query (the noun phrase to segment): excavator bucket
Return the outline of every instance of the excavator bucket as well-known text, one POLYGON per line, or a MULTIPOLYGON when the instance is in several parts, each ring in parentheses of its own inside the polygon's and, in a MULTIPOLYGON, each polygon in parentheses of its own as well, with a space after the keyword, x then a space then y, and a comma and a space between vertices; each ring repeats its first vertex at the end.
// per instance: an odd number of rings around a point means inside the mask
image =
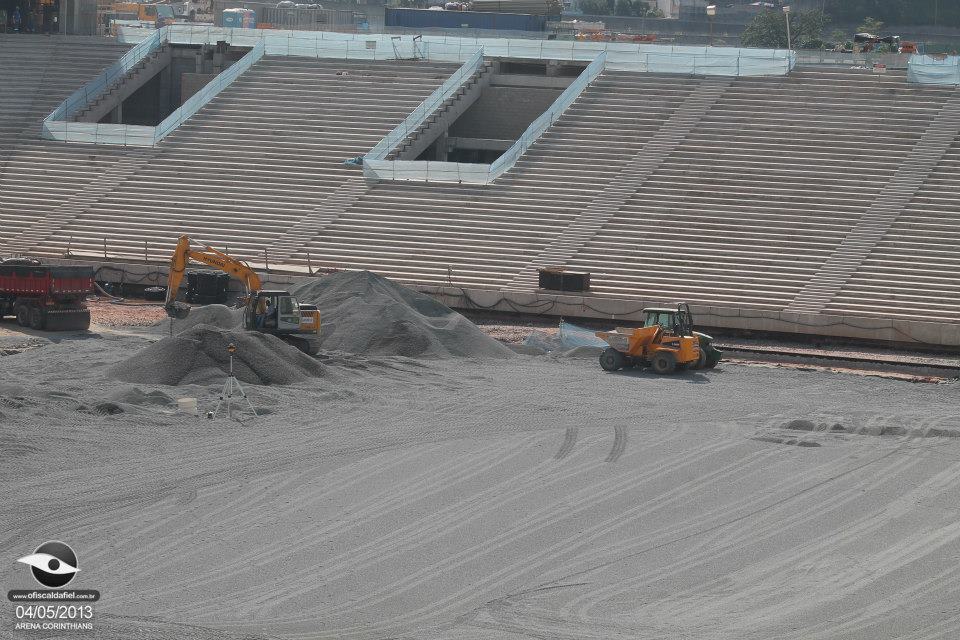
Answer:
POLYGON ((169 318, 184 319, 189 315, 191 307, 186 304, 178 302, 174 302, 169 304, 165 305, 165 310, 169 318))
POLYGON ((77 331, 89 329, 91 320, 90 311, 87 309, 78 309, 74 310, 51 310, 46 313, 44 328, 49 331, 77 331))

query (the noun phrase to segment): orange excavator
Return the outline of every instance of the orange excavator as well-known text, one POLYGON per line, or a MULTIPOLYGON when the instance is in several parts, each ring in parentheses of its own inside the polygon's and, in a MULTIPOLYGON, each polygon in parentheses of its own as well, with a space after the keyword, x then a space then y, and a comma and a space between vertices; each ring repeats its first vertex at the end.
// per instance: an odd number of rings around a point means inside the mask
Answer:
POLYGON ((188 304, 175 301, 188 264, 192 260, 220 270, 231 275, 241 281, 245 288, 245 295, 239 299, 244 308, 244 329, 271 334, 313 356, 320 350, 320 313, 316 306, 302 303, 284 290, 264 290, 259 276, 247 263, 209 246, 199 250, 191 248, 191 239, 184 234, 179 239, 171 259, 164 307, 169 317, 182 319, 187 317, 191 308, 188 304))

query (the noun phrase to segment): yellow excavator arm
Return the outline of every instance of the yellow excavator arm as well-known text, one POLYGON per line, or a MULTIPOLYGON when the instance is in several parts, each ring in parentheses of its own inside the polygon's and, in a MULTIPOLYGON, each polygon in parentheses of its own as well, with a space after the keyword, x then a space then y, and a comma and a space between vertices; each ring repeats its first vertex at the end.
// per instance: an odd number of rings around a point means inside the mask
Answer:
POLYGON ((262 284, 258 275, 246 263, 208 246, 200 250, 192 250, 189 236, 183 235, 179 239, 175 250, 171 258, 168 279, 165 306, 168 315, 175 317, 179 316, 176 303, 176 296, 190 260, 214 267, 237 278, 244 284, 248 298, 252 294, 261 290, 262 284))

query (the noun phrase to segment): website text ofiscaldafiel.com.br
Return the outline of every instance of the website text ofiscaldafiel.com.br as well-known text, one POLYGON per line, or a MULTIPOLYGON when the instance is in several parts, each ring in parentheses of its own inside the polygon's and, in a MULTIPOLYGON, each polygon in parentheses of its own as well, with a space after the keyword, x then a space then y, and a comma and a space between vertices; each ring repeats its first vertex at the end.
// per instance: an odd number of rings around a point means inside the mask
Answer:
POLYGON ((7 592, 9 601, 49 601, 53 600, 66 601, 87 601, 94 602, 98 600, 100 595, 99 591, 93 590, 78 590, 66 591, 44 590, 12 590, 7 592))

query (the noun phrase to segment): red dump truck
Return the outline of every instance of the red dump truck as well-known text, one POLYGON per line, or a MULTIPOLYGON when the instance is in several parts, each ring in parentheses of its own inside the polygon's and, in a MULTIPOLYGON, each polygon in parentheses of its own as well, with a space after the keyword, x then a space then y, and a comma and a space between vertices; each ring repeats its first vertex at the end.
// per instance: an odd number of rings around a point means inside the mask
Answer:
POLYGON ((0 262, 0 318, 14 315, 21 326, 53 331, 62 330, 88 330, 90 323, 90 313, 85 303, 86 296, 94 291, 94 271, 92 267, 43 265, 36 260, 20 259, 10 259, 0 262))

